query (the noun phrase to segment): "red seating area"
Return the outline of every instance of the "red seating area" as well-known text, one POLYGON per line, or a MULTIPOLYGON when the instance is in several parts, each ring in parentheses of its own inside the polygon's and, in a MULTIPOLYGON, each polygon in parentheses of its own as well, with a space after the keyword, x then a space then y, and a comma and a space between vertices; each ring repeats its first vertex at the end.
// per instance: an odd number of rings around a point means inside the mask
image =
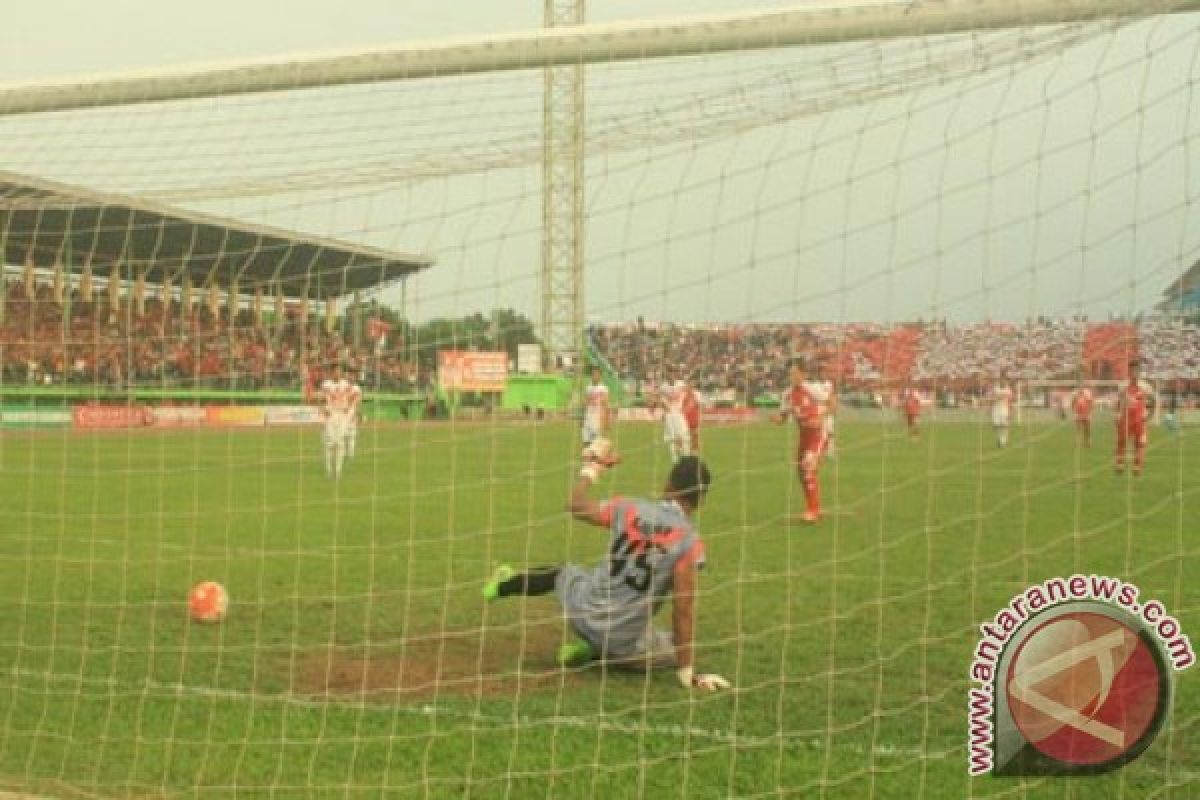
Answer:
POLYGON ((840 384, 852 387, 875 386, 881 380, 891 383, 907 381, 916 360, 921 336, 920 329, 914 326, 902 326, 888 330, 873 326, 845 326, 844 335, 837 344, 825 345, 821 359, 833 367, 840 384))
POLYGON ((1138 355, 1138 331, 1132 324, 1121 322, 1113 322, 1093 325, 1089 326, 1084 338, 1082 359, 1084 368, 1090 378, 1100 380, 1124 380, 1128 374, 1128 362, 1138 355))
POLYGON ((918 354, 922 336, 920 328, 913 326, 902 326, 893 329, 888 336, 887 346, 879 363, 883 364, 885 378, 889 383, 906 382, 910 379, 918 354))

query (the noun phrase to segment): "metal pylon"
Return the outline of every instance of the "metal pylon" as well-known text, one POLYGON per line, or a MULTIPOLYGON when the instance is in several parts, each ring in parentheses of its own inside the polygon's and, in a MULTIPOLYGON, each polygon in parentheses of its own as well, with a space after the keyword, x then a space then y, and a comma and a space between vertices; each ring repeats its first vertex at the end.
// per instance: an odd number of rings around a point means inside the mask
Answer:
MULTIPOLYGON (((577 364, 584 323, 583 282, 584 229, 584 68, 581 64, 548 68, 544 70, 543 150, 542 320, 541 333, 547 366, 553 367, 557 357, 567 355, 577 364)), ((554 27, 583 24, 586 0, 544 0, 545 27, 554 27)))

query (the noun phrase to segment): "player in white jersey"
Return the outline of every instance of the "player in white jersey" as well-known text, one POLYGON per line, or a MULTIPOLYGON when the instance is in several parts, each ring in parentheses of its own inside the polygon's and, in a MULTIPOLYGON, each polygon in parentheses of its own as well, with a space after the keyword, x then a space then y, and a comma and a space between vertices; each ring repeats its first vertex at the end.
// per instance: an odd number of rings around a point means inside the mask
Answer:
POLYGON ((361 413, 361 406, 363 394, 360 386, 352 380, 347 379, 351 389, 351 405, 346 436, 346 456, 348 460, 353 459, 355 455, 359 420, 361 413))
POLYGON ((822 444, 822 456, 836 461, 836 430, 835 417, 838 405, 838 396, 834 381, 827 378, 818 382, 825 399, 825 411, 823 427, 824 431, 824 438, 822 444))
POLYGON ((991 405, 991 420, 996 436, 998 447, 1003 448, 1008 444, 1014 398, 1013 389, 1004 380, 992 387, 990 399, 991 405))
POLYGON ((337 480, 341 476, 347 452, 351 426, 351 415, 356 412, 357 405, 356 398, 357 387, 345 379, 341 365, 335 365, 332 376, 321 384, 320 391, 321 415, 324 421, 323 432, 323 441, 325 449, 325 463, 327 475, 337 480))
POLYGON ((603 383, 601 371, 598 367, 592 367, 592 383, 586 388, 584 401, 585 405, 582 429, 582 441, 585 446, 589 445, 598 437, 607 436, 611 418, 611 412, 608 387, 603 383))
POLYGON ((673 463, 685 456, 691 455, 691 438, 683 408, 688 385, 682 380, 668 381, 660 387, 658 400, 664 411, 664 439, 670 452, 673 463))

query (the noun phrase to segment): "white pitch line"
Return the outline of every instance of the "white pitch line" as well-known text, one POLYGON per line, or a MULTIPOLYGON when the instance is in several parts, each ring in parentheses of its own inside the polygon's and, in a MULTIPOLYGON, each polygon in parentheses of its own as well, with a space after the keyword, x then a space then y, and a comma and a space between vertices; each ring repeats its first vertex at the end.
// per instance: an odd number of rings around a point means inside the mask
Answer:
MULTIPOLYGON (((816 751, 825 749, 823 737, 782 733, 772 736, 749 736, 730 731, 679 725, 654 725, 623 722, 602 716, 557 715, 541 717, 528 715, 494 716, 472 711, 461 711, 432 705, 404 706, 335 699, 325 700, 293 695, 258 694, 239 690, 191 686, 146 680, 138 684, 123 684, 115 680, 40 671, 13 667, 7 672, 15 679, 34 679, 78 685, 87 684, 132 692, 160 692, 168 695, 256 702, 273 702, 313 709, 326 709, 332 706, 350 710, 384 714, 401 714, 426 717, 445 716, 499 728, 550 726, 619 733, 706 740, 741 748, 777 747, 782 743, 816 751)), ((915 747, 881 744, 870 748, 871 755, 881 757, 920 758, 930 760, 950 758, 952 751, 931 752, 915 747)), ((866 754, 869 748, 852 745, 836 745, 835 750, 866 754)))

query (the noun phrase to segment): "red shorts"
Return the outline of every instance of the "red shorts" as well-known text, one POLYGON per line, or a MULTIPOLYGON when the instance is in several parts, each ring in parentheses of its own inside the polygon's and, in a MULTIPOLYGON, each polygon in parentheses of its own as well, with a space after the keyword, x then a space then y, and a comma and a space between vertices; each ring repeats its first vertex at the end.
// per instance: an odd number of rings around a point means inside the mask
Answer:
POLYGON ((1141 439, 1145 437, 1146 426, 1144 421, 1129 421, 1118 419, 1116 424, 1119 435, 1129 436, 1137 439, 1141 439))
POLYGON ((803 463, 806 455, 811 453, 813 457, 819 456, 824 443, 825 435, 824 429, 801 427, 799 433, 796 455, 797 464, 803 463))

